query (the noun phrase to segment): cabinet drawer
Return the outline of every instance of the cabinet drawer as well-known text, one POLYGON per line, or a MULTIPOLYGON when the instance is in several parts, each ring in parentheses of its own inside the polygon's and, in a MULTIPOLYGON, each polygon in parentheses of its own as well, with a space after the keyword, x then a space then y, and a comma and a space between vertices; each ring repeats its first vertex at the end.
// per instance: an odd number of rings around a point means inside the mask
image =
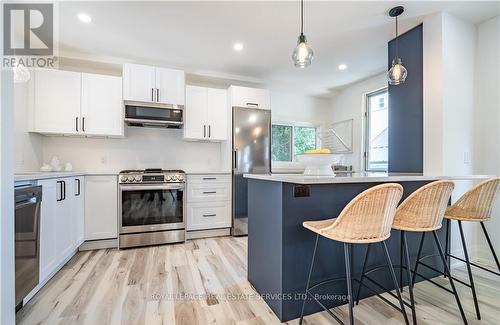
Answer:
POLYGON ((205 184, 195 183, 188 183, 187 190, 188 188, 187 202, 225 201, 231 200, 231 196, 230 187, 229 183, 209 183, 205 184))
POLYGON ((208 174, 204 175, 188 175, 188 185, 191 184, 212 184, 223 183, 230 184, 231 182, 231 175, 227 174, 208 174))
POLYGON ((231 206, 229 201, 225 201, 223 202, 210 202, 188 203, 187 206, 187 230, 200 230, 231 227, 231 206))

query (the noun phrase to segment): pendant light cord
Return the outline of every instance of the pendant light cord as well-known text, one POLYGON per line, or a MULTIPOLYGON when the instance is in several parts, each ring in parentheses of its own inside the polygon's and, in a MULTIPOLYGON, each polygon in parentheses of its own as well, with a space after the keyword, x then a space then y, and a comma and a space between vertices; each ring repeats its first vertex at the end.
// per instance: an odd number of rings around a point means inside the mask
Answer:
POLYGON ((396 59, 400 58, 399 57, 398 52, 398 16, 394 17, 396 18, 396 59))
POLYGON ((301 0, 301 35, 303 35, 304 17, 303 11, 303 0, 301 0))

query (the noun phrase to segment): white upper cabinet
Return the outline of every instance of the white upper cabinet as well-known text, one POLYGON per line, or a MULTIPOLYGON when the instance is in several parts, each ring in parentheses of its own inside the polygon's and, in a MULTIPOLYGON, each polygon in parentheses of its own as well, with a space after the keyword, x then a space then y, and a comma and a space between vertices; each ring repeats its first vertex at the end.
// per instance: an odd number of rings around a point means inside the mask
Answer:
POLYGON ((208 135, 209 139, 219 141, 227 140, 227 119, 228 115, 227 92, 225 89, 217 89, 207 88, 207 99, 208 103, 207 108, 207 113, 208 135))
POLYGON ((151 102, 156 101, 155 68, 151 66, 132 64, 123 64, 123 100, 146 102, 151 102))
POLYGON ((171 69, 161 68, 155 68, 156 72, 155 74, 157 97, 157 102, 165 104, 181 105, 185 105, 185 75, 184 71, 171 69))
POLYGON ((81 74, 69 71, 53 70, 36 70, 33 74, 30 91, 31 95, 32 116, 32 132, 48 133, 73 134, 78 133, 80 129, 81 79, 81 74))
POLYGON ((119 136, 123 135, 122 81, 120 77, 94 74, 82 73, 82 86, 81 131, 89 135, 96 135, 119 136))
POLYGON ((123 64, 123 99, 129 101, 135 101, 160 104, 185 105, 185 75, 184 71, 143 65, 131 64, 123 64))
POLYGON ((186 99, 184 127, 184 138, 190 140, 227 141, 227 91, 223 89, 217 89, 193 86, 186 86, 186 99))
POLYGON ((232 107, 244 107, 266 109, 271 109, 271 103, 270 94, 269 90, 264 89, 252 88, 236 86, 232 86, 229 88, 230 94, 232 107))
POLYGON ((121 77, 57 70, 36 70, 33 74, 33 79, 30 85, 30 109, 31 127, 30 131, 45 134, 55 134, 89 136, 123 136, 122 82, 121 77))

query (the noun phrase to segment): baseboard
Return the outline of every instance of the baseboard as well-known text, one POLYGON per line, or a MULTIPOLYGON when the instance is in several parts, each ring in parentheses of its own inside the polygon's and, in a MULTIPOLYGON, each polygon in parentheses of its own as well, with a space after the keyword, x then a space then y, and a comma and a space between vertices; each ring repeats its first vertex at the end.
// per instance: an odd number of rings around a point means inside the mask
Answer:
POLYGON ((198 239, 205 238, 213 237, 230 236, 230 228, 223 228, 221 229, 202 230, 198 231, 187 231, 186 234, 186 240, 198 239))
POLYGON ((95 240, 90 241, 86 241, 80 245, 79 250, 80 251, 96 250, 101 249, 113 248, 117 248, 118 246, 118 239, 114 238, 116 239, 95 240))

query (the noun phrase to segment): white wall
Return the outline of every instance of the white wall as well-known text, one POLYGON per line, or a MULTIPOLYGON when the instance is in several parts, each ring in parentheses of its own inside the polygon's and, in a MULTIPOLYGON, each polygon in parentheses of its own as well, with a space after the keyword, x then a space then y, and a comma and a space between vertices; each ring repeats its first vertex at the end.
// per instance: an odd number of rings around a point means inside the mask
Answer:
MULTIPOLYGON (((474 130, 475 134, 474 145, 474 173, 481 174, 500 175, 500 169, 500 16, 478 25, 477 30, 476 65, 475 80, 474 130)), ((497 253, 500 253, 500 210, 500 199, 497 200, 492 219, 485 224, 497 253)), ((478 257, 492 262, 492 257, 482 232, 478 230, 477 240, 478 244, 478 257)))
POLYGON ((329 100, 325 98, 318 98, 279 91, 271 91, 271 99, 272 121, 275 122, 301 122, 314 124, 320 126, 324 125, 329 117, 329 100))
MULTIPOLYGON (((13 125, 14 121, 13 110, 13 94, 12 71, 0 70, 0 324, 15 324, 15 296, 14 232, 14 224, 13 159, 13 125)), ((2 27, 0 27, 0 35, 2 35, 2 27)), ((0 44, 3 44, 2 40, 0 36, 0 44)), ((0 52, 2 52, 2 45, 0 45, 0 52)), ((0 9, 0 17, 2 14, 2 9, 0 9)))
POLYGON ((350 119, 353 119, 353 154, 345 154, 345 164, 352 165, 355 172, 362 171, 362 164, 363 140, 362 136, 363 132, 364 118, 363 118, 366 94, 373 91, 387 86, 386 72, 348 86, 341 91, 331 99, 329 117, 330 122, 337 122, 350 119))

